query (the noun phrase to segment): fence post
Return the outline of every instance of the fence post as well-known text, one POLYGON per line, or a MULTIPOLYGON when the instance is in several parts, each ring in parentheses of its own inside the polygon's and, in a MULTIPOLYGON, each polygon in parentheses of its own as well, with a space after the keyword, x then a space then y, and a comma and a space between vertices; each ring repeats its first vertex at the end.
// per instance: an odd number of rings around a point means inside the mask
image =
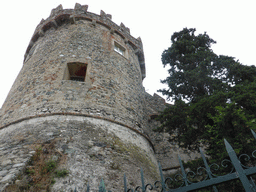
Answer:
POLYGON ((103 180, 102 178, 100 184, 99 188, 99 192, 106 192, 105 185, 103 180))
POLYGON ((242 183, 244 188, 246 192, 252 192, 252 190, 253 186, 252 186, 244 172, 244 170, 241 165, 239 160, 238 159, 236 154, 232 147, 227 141, 225 138, 224 140, 226 148, 227 151, 229 156, 236 171, 237 175, 242 183))
POLYGON ((161 179, 162 191, 160 192, 166 192, 166 189, 165 182, 162 170, 161 164, 159 162, 159 168, 161 179))
POLYGON ((256 139, 256 134, 251 128, 251 133, 252 133, 255 139, 256 139))
MULTIPOLYGON (((213 178, 211 172, 210 168, 207 162, 203 152, 201 149, 202 148, 199 148, 203 161, 208 175, 210 180, 213 178)), ((218 192, 218 191, 215 185, 213 185, 214 192, 218 192)))
POLYGON ((186 186, 188 186, 188 180, 185 172, 184 167, 181 160, 180 156, 178 155, 180 165, 182 173, 182 176, 186 186))
POLYGON ((142 188, 142 192, 146 192, 146 190, 144 180, 144 176, 142 168, 141 169, 141 176, 142 188))
POLYGON ((89 182, 88 181, 87 188, 86 192, 89 192, 90 190, 89 182))
POLYGON ((127 192, 127 186, 126 175, 124 173, 124 192, 127 192))

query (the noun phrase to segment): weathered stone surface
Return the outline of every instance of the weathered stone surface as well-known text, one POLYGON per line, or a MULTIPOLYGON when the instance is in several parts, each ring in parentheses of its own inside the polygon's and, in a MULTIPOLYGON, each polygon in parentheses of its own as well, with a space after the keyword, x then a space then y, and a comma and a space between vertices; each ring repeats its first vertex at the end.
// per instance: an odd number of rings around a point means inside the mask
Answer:
POLYGON ((15 177, 15 174, 7 174, 5 177, 4 176, 0 182, 0 183, 4 183, 3 184, 11 182, 15 177))
POLYGON ((5 159, 7 160, 4 160, 1 162, 1 166, 6 166, 12 164, 12 161, 9 159, 5 159))
POLYGON ((23 67, 13 86, 7 99, 2 108, 3 115, 0 119, 0 123, 2 126, 19 119, 36 116, 44 114, 61 113, 73 113, 93 115, 110 119, 127 125, 143 132, 143 122, 147 121, 143 111, 143 105, 144 99, 142 81, 142 75, 138 61, 138 57, 134 52, 133 47, 125 43, 121 36, 117 34, 112 35, 109 29, 99 25, 92 27, 90 21, 80 21, 79 25, 59 26, 57 30, 50 30, 42 37, 35 41, 27 57, 23 67), (88 64, 86 82, 81 82, 63 80, 64 73, 67 67, 67 62, 79 62, 88 64), (124 46, 129 54, 126 58, 114 51, 113 40, 124 46), (135 125, 142 124, 142 128, 135 125))
POLYGON ((17 163, 19 164, 15 164, 14 163, 13 168, 20 167, 24 167, 25 165, 25 163, 17 163))
POLYGON ((2 171, 0 171, 0 175, 1 177, 6 176, 6 174, 9 172, 6 170, 2 171))
POLYGON ((55 16, 56 15, 63 10, 63 7, 60 3, 60 5, 54 9, 52 9, 50 16, 51 17, 55 16))
POLYGON ((179 148, 177 144, 167 142, 171 135, 163 133, 156 133, 151 131, 160 124, 154 120, 158 113, 166 107, 165 101, 157 95, 152 96, 145 92, 142 82, 145 76, 145 61, 141 39, 132 37, 129 29, 123 23, 119 26, 111 21, 111 16, 102 11, 100 15, 87 12, 88 6, 76 4, 74 9, 63 9, 61 5, 52 10, 50 17, 41 21, 32 37, 25 54, 24 64, 10 91, 8 96, 0 111, 0 192, 10 183, 19 186, 26 185, 27 179, 20 180, 23 174, 37 149, 38 145, 43 145, 56 140, 55 149, 56 154, 50 157, 58 162, 58 154, 64 154, 67 160, 61 166, 69 171, 69 175, 64 178, 58 178, 51 188, 52 191, 71 191, 76 187, 78 191, 85 191, 87 183, 90 183, 91 190, 98 190, 99 181, 103 178, 108 190, 115 192, 123 191, 123 176, 125 172, 131 188, 140 185, 140 170, 142 166, 147 182, 153 183, 159 176, 157 162, 158 160, 166 171, 178 167, 177 153, 181 155, 185 161, 191 158, 196 158, 198 154, 179 148), (77 81, 71 80, 69 68, 70 63, 83 66, 86 71, 85 81, 77 81), (116 51, 117 47, 121 52, 116 51))
MULTIPOLYGON (((98 182, 102 177, 109 189, 115 186, 122 186, 123 174, 126 173, 128 180, 133 183, 136 184, 140 177, 139 170, 141 166, 144 170, 145 176, 153 182, 157 177, 158 173, 157 166, 157 162, 152 149, 147 140, 142 136, 127 128, 108 121, 88 117, 70 116, 60 116, 50 116, 27 120, 10 126, 6 129, 0 130, 0 138, 3 143, 11 143, 16 142, 17 137, 23 139, 20 150, 26 153, 34 153, 33 143, 31 145, 27 136, 25 135, 32 134, 38 144, 46 142, 57 138, 56 149, 67 156, 67 162, 62 166, 69 171, 69 175, 61 179, 56 179, 56 183, 52 187, 52 191, 69 191, 76 186, 79 191, 85 191, 88 181, 95 191, 98 187, 98 182), (50 135, 49 132, 59 134, 50 135)), ((25 163, 20 163, 14 165, 7 170, 0 172, 0 176, 3 176, 0 185, 9 182, 19 173, 18 169, 25 168, 25 163)), ((13 151, 10 147, 6 152, 13 151)), ((52 159, 56 158, 53 155, 52 159)), ((2 156, 0 156, 1 161, 2 156)))
POLYGON ((82 13, 86 13, 88 9, 88 5, 82 5, 78 3, 76 3, 75 6, 75 8, 74 8, 77 13, 80 13, 78 12, 82 13))

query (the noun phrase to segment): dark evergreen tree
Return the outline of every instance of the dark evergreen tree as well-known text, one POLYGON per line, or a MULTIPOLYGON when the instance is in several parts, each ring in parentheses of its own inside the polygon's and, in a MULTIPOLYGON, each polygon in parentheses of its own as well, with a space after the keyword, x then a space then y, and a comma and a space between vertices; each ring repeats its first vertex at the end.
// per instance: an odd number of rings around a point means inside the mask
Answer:
POLYGON ((207 144, 206 152, 213 158, 222 158, 227 155, 224 146, 223 139, 225 138, 231 143, 238 153, 252 151, 255 146, 250 143, 254 141, 249 129, 256 129, 256 68, 253 66, 246 66, 236 61, 231 57, 215 54, 211 48, 211 44, 217 43, 205 33, 203 34, 195 35, 196 29, 190 29, 184 28, 182 31, 174 33, 171 38, 172 45, 162 53, 162 61, 164 66, 169 66, 169 76, 161 82, 168 85, 167 89, 158 90, 170 99, 174 100, 174 104, 167 108, 158 118, 162 124, 156 131, 166 131, 175 136, 171 140, 178 142, 180 146, 192 149, 197 149, 200 144, 207 144))

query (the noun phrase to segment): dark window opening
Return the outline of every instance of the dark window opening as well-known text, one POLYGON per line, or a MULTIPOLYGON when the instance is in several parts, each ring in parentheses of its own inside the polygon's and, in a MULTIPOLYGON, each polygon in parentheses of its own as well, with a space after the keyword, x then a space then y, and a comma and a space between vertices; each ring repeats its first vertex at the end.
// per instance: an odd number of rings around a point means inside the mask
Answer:
POLYGON ((70 80, 76 81, 80 81, 84 82, 85 80, 86 72, 87 68, 87 64, 83 63, 75 62, 71 62, 73 63, 68 63, 68 73, 65 79, 70 80))

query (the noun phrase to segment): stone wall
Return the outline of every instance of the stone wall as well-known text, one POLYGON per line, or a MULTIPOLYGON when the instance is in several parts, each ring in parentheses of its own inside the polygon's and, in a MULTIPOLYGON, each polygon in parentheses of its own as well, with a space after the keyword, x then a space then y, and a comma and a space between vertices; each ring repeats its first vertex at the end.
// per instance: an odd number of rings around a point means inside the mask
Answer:
POLYGON ((138 53, 142 48, 141 42, 131 37, 126 30, 122 31, 123 27, 119 27, 118 33, 115 32, 116 25, 109 19, 104 16, 98 16, 88 12, 79 14, 74 10, 60 10, 57 15, 51 14, 52 16, 38 26, 26 53, 24 65, 12 87, 6 100, 2 108, 2 113, 0 117, 0 127, 3 127, 14 121, 24 118, 38 116, 48 113, 66 113, 89 114, 108 118, 128 125, 143 132, 143 93, 142 80, 143 76, 141 58, 138 53), (87 64, 86 82, 80 82, 63 80, 65 71, 69 62, 78 62, 87 64), (126 48, 127 58, 114 51, 113 44, 114 40, 126 48), (70 19, 65 20, 68 13, 77 16, 74 24, 70 23, 70 19), (62 21, 61 25, 57 24, 58 28, 48 25, 54 21, 58 22, 62 21), (38 36, 39 31, 43 32, 43 36, 38 36), (91 20, 86 19, 82 17, 91 18, 91 20), (134 42, 134 44, 128 43, 129 42, 134 42))
POLYGON ((117 192, 121 191, 123 184, 123 175, 126 174, 130 187, 135 187, 140 178, 140 168, 143 168, 145 176, 151 182, 157 179, 158 172, 157 163, 154 152, 148 142, 144 137, 125 127, 104 120, 87 117, 69 116, 59 115, 29 119, 10 126, 6 129, 0 130, 0 138, 1 142, 0 149, 0 192, 7 184, 25 182, 23 173, 31 157, 39 146, 55 141, 54 153, 48 159, 53 159, 58 152, 66 156, 66 160, 61 167, 67 169, 69 172, 68 176, 59 179, 55 178, 56 182, 52 187, 52 191, 70 191, 76 187, 78 191, 85 191, 88 182, 94 191, 98 188, 100 179, 104 179, 107 188, 117 192))
POLYGON ((140 167, 144 168, 145 176, 151 182, 157 179, 158 175, 157 161, 154 152, 154 148, 147 132, 148 119, 146 109, 145 91, 142 85, 142 81, 145 76, 145 67, 143 51, 141 40, 133 38, 130 34, 129 29, 122 24, 118 26, 111 21, 111 16, 102 11, 100 16, 86 11, 88 7, 76 4, 75 9, 62 9, 62 5, 52 11, 50 17, 40 22, 33 35, 26 51, 23 66, 10 91, 2 107, 0 117, 0 137, 1 141, 0 152, 0 190, 7 189, 12 190, 12 187, 17 187, 36 180, 35 171, 39 169, 42 164, 36 165, 34 161, 39 161, 36 156, 46 156, 45 162, 53 159, 57 163, 61 155, 65 160, 61 166, 70 172, 64 179, 56 179, 56 183, 51 187, 53 191, 69 191, 76 187, 79 191, 85 189, 88 181, 93 189, 97 188, 102 177, 111 191, 120 191, 122 184, 122 177, 125 172, 131 187, 138 185, 140 167), (69 80, 67 73, 69 63, 80 63, 86 66, 85 81, 77 81, 69 80), (123 48, 124 54, 115 51, 115 43, 123 48), (42 148, 50 143, 54 143, 50 153, 48 149, 42 148), (30 175, 24 174, 29 171, 30 175))
POLYGON ((184 162, 187 162, 201 157, 200 153, 196 151, 191 151, 187 149, 181 148, 180 148, 176 142, 170 143, 169 140, 171 136, 171 135, 167 133, 162 133, 154 132, 153 130, 159 126, 160 126, 160 122, 156 121, 156 119, 155 119, 159 113, 171 104, 165 103, 164 99, 159 96, 160 95, 155 94, 152 96, 146 93, 145 96, 147 110, 148 122, 148 126, 147 124, 149 138, 150 138, 153 145, 154 145, 155 153, 157 160, 161 163, 164 175, 168 175, 174 173, 178 171, 180 167, 178 158, 178 154, 184 162))
POLYGON ((130 31, 123 23, 119 26, 111 21, 111 15, 102 12, 98 15, 87 11, 88 7, 76 4, 75 9, 63 9, 61 5, 51 11, 50 17, 40 22, 33 35, 26 51, 23 66, 10 91, 0 111, 0 191, 13 187, 17 187, 28 184, 33 176, 25 174, 31 167, 36 168, 33 162, 41 149, 44 157, 57 162, 63 162, 58 167, 70 171, 67 177, 56 179, 55 185, 51 185, 51 191, 69 191, 76 187, 78 191, 85 190, 88 181, 93 191, 97 189, 101 178, 103 178, 109 190, 120 192, 123 185, 122 177, 125 172, 131 188, 140 184, 140 168, 144 168, 145 178, 151 183, 159 177, 157 162, 160 162, 166 171, 178 168, 177 154, 179 153, 185 161, 191 158, 196 158, 197 154, 178 148, 177 144, 168 142, 169 134, 152 132, 160 124, 154 119, 167 105, 163 99, 157 95, 152 96, 145 92, 142 82, 145 76, 145 64, 142 43, 140 38, 136 39, 130 35, 130 31), (68 63, 83 63, 86 67, 85 81, 74 81, 67 78, 68 63), (115 42, 126 50, 123 55, 114 50, 115 42), (52 145, 51 152, 43 146, 52 145))

